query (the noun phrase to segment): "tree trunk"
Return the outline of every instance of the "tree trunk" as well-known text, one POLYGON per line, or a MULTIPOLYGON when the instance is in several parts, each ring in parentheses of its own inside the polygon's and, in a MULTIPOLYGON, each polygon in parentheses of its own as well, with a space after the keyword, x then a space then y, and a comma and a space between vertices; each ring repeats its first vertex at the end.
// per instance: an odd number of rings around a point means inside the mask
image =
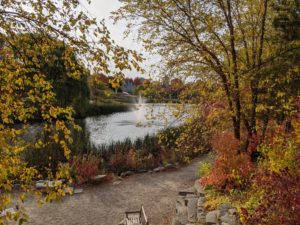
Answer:
POLYGON ((235 117, 232 118, 234 130, 234 135, 237 140, 240 140, 241 136, 240 132, 241 128, 240 130, 241 127, 240 124, 240 120, 235 118, 235 117))

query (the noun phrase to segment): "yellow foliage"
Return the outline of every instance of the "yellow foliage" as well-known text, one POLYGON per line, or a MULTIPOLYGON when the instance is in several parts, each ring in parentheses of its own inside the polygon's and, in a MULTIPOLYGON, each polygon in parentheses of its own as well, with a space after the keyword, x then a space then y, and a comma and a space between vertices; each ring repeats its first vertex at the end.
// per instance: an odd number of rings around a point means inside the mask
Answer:
POLYGON ((300 136, 299 123, 295 123, 295 129, 292 133, 287 136, 283 134, 276 134, 272 139, 272 140, 261 146, 258 151, 262 153, 262 157, 260 161, 261 166, 265 166, 267 168, 271 171, 278 173, 282 170, 287 168, 293 173, 299 171, 299 166, 296 161, 297 156, 300 148, 299 141, 300 136))
MULTIPOLYGON (((70 135, 70 129, 79 129, 73 120, 74 110, 69 107, 63 108, 57 105, 55 92, 45 70, 41 65, 55 65, 57 59, 52 51, 66 47, 63 55, 65 66, 68 71, 68 77, 78 79, 83 75, 78 65, 89 63, 93 65, 92 72, 116 75, 122 75, 124 69, 135 69, 142 71, 138 64, 143 60, 135 51, 130 51, 118 46, 110 39, 109 32, 103 23, 99 23, 84 12, 77 1, 58 1, 54 0, 44 1, 21 0, 1 1, 0 34, 0 194, 0 213, 8 207, 13 207, 17 210, 16 214, 8 214, 0 219, 0 224, 9 223, 9 219, 21 222, 27 219, 20 204, 25 200, 24 193, 30 193, 38 196, 42 196, 34 188, 34 181, 41 178, 38 170, 27 165, 22 156, 27 148, 43 148, 54 143, 60 144, 66 158, 70 157, 69 144, 73 141, 70 135), (49 137, 47 141, 37 140, 34 144, 21 139, 26 134, 29 123, 37 119, 44 120, 44 135, 49 137), (13 199, 10 193, 15 184, 19 184, 22 190, 18 199, 13 199), (75 54, 78 64, 74 63, 75 54), (116 68, 112 73, 109 68, 116 68), (10 202, 16 202, 12 206, 10 202), (41 60, 46 61, 41 64, 41 60)), ((39 202, 51 201, 65 195, 64 186, 60 184, 57 188, 51 189, 45 197, 39 202)), ((49 173, 47 178, 53 180, 64 178, 68 179, 70 175, 67 167, 61 166, 57 174, 49 173)))

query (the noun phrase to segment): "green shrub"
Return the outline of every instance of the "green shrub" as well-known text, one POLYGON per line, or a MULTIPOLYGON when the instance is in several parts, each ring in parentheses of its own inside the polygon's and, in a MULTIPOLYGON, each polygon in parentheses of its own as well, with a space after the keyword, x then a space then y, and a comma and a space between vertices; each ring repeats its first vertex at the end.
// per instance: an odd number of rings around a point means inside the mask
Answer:
POLYGON ((206 176, 211 172, 212 168, 212 164, 207 162, 204 162, 202 163, 198 166, 196 174, 198 178, 200 178, 206 176))

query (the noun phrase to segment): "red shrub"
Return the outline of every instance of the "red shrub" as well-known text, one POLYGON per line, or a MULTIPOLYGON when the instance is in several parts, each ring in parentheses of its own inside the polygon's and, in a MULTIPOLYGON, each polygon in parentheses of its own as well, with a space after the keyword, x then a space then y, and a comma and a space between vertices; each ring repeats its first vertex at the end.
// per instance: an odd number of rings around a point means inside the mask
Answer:
POLYGON ((261 201, 259 205, 256 209, 254 213, 250 214, 246 209, 243 209, 242 212, 246 218, 246 225, 254 225, 258 224, 265 225, 294 225, 299 224, 300 218, 300 176, 299 172, 294 175, 289 172, 290 171, 285 170, 278 173, 270 172, 265 170, 258 175, 255 180, 256 185, 260 188, 265 191, 265 198, 261 201))
POLYGON ((201 179, 201 183, 205 186, 212 186, 218 190, 223 191, 229 191, 235 188, 241 189, 245 187, 249 184, 251 177, 252 173, 255 171, 255 167, 251 160, 250 156, 245 153, 238 153, 239 147, 240 149, 239 141, 235 139, 231 133, 224 133, 218 136, 214 136, 212 140, 212 144, 217 153, 217 158, 215 162, 214 166, 211 172, 206 176, 201 179))
POLYGON ((118 173, 123 172, 127 170, 136 170, 139 166, 139 161, 138 156, 136 151, 132 149, 133 150, 129 150, 126 154, 121 151, 114 153, 116 154, 111 154, 109 158, 109 170, 113 172, 118 173))
POLYGON ((240 143, 239 142, 234 136, 231 132, 224 132, 222 133, 217 135, 213 135, 212 138, 211 143, 214 151, 215 150, 217 152, 218 156, 225 156, 232 155, 237 153, 240 147, 240 143))
POLYGON ((126 168, 126 163, 127 159, 126 155, 121 152, 116 152, 115 154, 111 154, 109 158, 109 170, 113 172, 117 172, 124 171, 128 168, 126 168))
POLYGON ((80 156, 74 157, 72 161, 70 163, 72 167, 74 170, 77 181, 80 184, 85 183, 91 180, 92 177, 97 175, 100 161, 98 157, 91 155, 83 155, 85 156, 80 156))
POLYGON ((245 187, 249 184, 251 176, 255 169, 254 165, 251 161, 250 156, 244 153, 237 154, 226 156, 222 156, 217 159, 211 172, 206 176, 201 179, 201 183, 205 186, 212 186, 217 189, 221 191, 229 191, 235 188, 241 189, 245 187))

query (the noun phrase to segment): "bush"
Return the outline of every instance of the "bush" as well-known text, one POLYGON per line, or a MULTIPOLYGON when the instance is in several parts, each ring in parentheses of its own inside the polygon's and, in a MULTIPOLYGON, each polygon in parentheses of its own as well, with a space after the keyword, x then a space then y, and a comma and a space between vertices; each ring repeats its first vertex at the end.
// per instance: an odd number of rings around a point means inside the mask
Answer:
POLYGON ((117 152, 113 154, 111 154, 109 155, 108 170, 114 172, 114 173, 118 173, 124 171, 128 169, 126 165, 126 155, 125 155, 121 152, 117 152))
POLYGON ((205 124, 205 120, 201 117, 194 117, 185 121, 184 125, 177 127, 173 127, 159 133, 158 138, 158 142, 162 150, 166 151, 164 152, 174 153, 177 160, 184 163, 197 156, 202 153, 206 153, 212 149, 209 142, 210 134, 210 130, 205 124))
POLYGON ((200 178, 206 176, 211 172, 212 168, 212 164, 207 162, 205 162, 201 163, 198 167, 197 174, 196 174, 198 178, 200 178))
POLYGON ((243 189, 247 187, 250 183, 252 174, 255 170, 255 166, 251 161, 251 157, 246 153, 238 153, 240 146, 239 141, 234 138, 233 134, 226 132, 222 134, 212 138, 212 144, 214 148, 217 153, 217 158, 212 169, 209 174, 201 179, 201 183, 205 186, 211 186, 220 191, 228 192, 234 189, 243 189))
POLYGON ((138 166, 138 159, 137 152, 132 149, 131 149, 126 156, 126 167, 131 170, 136 170, 138 166))
POLYGON ((299 124, 296 124, 294 131, 288 134, 280 131, 283 129, 273 129, 273 135, 267 137, 264 144, 259 147, 258 150, 262 156, 259 160, 259 168, 254 180, 253 191, 260 194, 261 198, 254 210, 247 208, 243 208, 242 211, 246 224, 279 225, 291 225, 298 224, 300 220, 300 216, 299 212, 300 208, 300 145, 299 141, 300 133, 299 124))
POLYGON ((256 177, 255 182, 256 186, 264 191, 264 197, 259 204, 255 211, 249 213, 247 209, 242 209, 243 216, 246 218, 244 222, 248 225, 254 225, 258 224, 265 225, 292 225, 299 224, 300 218, 300 174, 298 173, 295 175, 291 174, 288 170, 283 170, 278 173, 264 170, 256 177))
POLYGON ((70 162, 71 167, 73 170, 75 178, 78 184, 82 184, 91 181, 91 178, 97 175, 99 171, 100 160, 99 157, 92 155, 84 155, 80 156, 77 156, 73 158, 70 162))
POLYGON ((265 143, 258 148, 258 151, 261 155, 260 162, 261 166, 271 171, 279 173, 282 170, 288 168, 290 172, 295 173, 299 167, 299 165, 297 162, 297 154, 299 154, 300 145, 296 142, 300 139, 297 134, 290 134, 289 136, 280 134, 278 134, 274 137, 270 138, 265 141, 265 143))
POLYGON ((202 117, 196 116, 198 117, 192 117, 191 119, 187 120, 185 125, 182 128, 176 140, 176 150, 177 148, 179 158, 184 159, 192 158, 202 153, 206 153, 211 150, 210 141, 209 142, 210 136, 210 128, 206 125, 205 121, 202 117))

